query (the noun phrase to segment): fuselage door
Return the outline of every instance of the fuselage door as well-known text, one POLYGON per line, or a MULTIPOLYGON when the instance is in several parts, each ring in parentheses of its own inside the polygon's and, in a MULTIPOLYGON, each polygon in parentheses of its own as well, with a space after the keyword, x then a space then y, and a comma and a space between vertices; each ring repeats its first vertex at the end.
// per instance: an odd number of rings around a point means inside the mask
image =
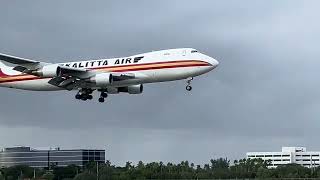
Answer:
POLYGON ((185 56, 186 56, 187 51, 186 50, 182 50, 182 55, 185 56))

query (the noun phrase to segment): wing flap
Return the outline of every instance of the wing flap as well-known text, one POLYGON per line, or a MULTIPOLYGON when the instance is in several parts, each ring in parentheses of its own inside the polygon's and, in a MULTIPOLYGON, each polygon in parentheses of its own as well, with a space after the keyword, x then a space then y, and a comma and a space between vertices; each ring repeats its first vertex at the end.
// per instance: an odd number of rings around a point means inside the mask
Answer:
POLYGON ((38 69, 46 65, 48 65, 51 63, 42 62, 34 60, 23 58, 18 57, 0 53, 0 61, 2 61, 16 65, 18 65, 14 67, 14 70, 25 73, 27 73, 27 74, 34 70, 38 69))
POLYGON ((51 79, 47 82, 50 84, 67 90, 72 90, 77 87, 79 86, 79 83, 77 82, 81 80, 76 80, 78 79, 72 77, 68 78, 59 77, 55 77, 51 79))
POLYGON ((114 75, 113 73, 113 80, 116 81, 121 81, 131 79, 135 79, 135 75, 131 74, 126 74, 114 75))
POLYGON ((59 66, 58 73, 57 71, 58 76, 68 76, 77 77, 81 79, 87 78, 91 76, 92 74, 89 70, 76 68, 67 67, 63 66, 59 66))

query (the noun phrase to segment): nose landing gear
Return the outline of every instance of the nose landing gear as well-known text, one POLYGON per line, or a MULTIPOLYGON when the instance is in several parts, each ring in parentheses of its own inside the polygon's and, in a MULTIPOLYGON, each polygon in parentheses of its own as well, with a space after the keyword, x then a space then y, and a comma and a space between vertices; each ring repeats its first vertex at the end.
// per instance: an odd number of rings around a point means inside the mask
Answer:
POLYGON ((192 89, 191 83, 193 79, 193 77, 192 77, 188 79, 187 82, 186 90, 189 91, 193 90, 192 89))
POLYGON ((192 86, 188 85, 187 84, 186 89, 187 91, 191 91, 192 90, 192 86))

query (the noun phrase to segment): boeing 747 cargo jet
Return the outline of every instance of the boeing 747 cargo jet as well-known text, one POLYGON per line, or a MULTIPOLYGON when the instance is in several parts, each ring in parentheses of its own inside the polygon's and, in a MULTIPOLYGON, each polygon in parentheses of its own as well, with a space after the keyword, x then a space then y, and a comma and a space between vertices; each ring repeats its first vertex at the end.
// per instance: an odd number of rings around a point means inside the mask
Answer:
POLYGON ((191 81, 193 77, 201 75, 210 71, 217 67, 220 62, 191 48, 183 48, 181 49, 173 49, 149 52, 128 57, 82 61, 76 62, 59 63, 55 64, 43 62, 2 54, 0 54, 0 86, 4 87, 28 90, 39 91, 70 90, 79 90, 75 97, 84 101, 93 99, 92 93, 96 90, 100 92, 99 102, 104 102, 105 98, 110 94, 126 93, 133 94, 139 94, 143 92, 143 84, 187 79, 186 91, 191 91, 191 81))

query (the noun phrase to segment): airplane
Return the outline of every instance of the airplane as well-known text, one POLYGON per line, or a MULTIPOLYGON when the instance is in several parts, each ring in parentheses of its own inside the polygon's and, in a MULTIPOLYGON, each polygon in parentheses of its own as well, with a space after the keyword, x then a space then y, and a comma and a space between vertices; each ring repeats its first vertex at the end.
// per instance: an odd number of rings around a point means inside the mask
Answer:
POLYGON ((191 83, 194 77, 204 74, 214 69, 219 65, 218 61, 192 48, 180 48, 178 49, 172 49, 156 51, 120 58, 113 58, 60 63, 48 63, 4 54, 0 54, 0 87, 12 88, 35 91, 77 90, 76 99, 85 101, 93 99, 92 93, 96 90, 100 92, 99 102, 103 103, 109 94, 127 93, 130 94, 141 94, 143 91, 143 84, 187 79, 187 83, 186 90, 191 92, 192 88, 191 83))

